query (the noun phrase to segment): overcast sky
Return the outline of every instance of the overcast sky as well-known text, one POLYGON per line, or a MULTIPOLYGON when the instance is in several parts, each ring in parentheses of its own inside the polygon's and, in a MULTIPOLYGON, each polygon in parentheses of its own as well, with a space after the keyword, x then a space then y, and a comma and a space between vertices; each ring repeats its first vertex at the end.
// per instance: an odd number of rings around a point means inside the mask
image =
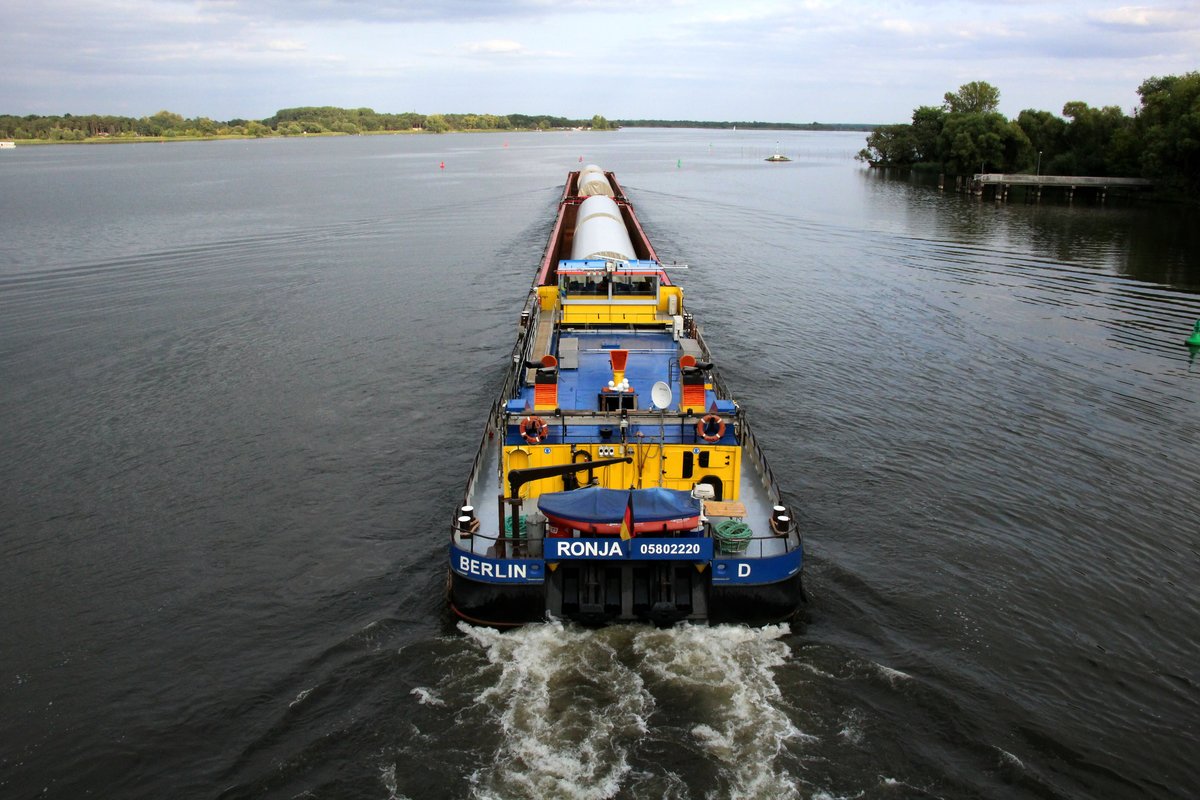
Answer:
POLYGON ((305 105, 365 106, 386 112, 542 113, 580 117, 883 123, 909 120, 914 106, 939 104, 944 93, 972 80, 986 80, 1001 89, 1001 111, 1010 117, 1027 107, 1059 112, 1068 100, 1133 109, 1144 78, 1200 70, 1200 1, 1184 0, 1126 5, 1103 0, 963 0, 959 2, 780 2, 683 0, 250 0, 14 0, 0 16, 0 114, 106 113, 139 117, 165 109, 191 117, 262 119, 282 108, 305 105))

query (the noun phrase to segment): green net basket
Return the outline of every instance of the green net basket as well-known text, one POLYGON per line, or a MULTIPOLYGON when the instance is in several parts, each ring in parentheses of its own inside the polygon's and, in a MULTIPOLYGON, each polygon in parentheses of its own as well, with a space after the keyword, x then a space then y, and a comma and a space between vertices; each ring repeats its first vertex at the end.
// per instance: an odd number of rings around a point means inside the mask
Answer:
POLYGON ((715 532, 715 540, 719 552, 726 554, 733 554, 745 552, 752 537, 752 529, 748 524, 735 520, 729 520, 717 526, 715 532))

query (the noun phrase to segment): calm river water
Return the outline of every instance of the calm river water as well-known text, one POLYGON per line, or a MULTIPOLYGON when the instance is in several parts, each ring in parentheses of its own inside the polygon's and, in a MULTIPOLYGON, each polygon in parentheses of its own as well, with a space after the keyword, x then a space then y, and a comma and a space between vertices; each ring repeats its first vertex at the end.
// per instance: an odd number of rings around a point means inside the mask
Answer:
POLYGON ((411 136, 17 148, 0 158, 0 797, 57 798, 989 798, 1193 797, 1200 780, 1200 369, 1183 343, 1200 314, 1200 217, 1193 211, 1134 204, 982 202, 866 170, 852 160, 863 134, 629 130, 625 132, 411 136), (662 257, 691 264, 679 281, 807 529, 808 618, 790 626, 587 630, 550 623, 503 634, 455 626, 444 608, 445 519, 460 494, 565 177, 582 160, 617 171, 662 257), (777 147, 796 159, 788 165, 761 161, 777 147))

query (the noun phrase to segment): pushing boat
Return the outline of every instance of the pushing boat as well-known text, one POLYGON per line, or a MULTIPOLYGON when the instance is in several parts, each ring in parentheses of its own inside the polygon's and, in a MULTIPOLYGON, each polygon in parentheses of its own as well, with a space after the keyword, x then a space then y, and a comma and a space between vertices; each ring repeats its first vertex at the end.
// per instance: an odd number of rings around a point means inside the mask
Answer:
POLYGON ((671 272, 675 266, 661 263, 615 175, 593 165, 567 175, 551 236, 519 320, 509 371, 489 414, 461 502, 452 512, 449 548, 449 604, 455 615, 472 623, 503 627, 556 618, 591 624, 638 622, 668 625, 683 621, 769 623, 795 616, 803 603, 801 531, 740 406, 733 398, 671 272))

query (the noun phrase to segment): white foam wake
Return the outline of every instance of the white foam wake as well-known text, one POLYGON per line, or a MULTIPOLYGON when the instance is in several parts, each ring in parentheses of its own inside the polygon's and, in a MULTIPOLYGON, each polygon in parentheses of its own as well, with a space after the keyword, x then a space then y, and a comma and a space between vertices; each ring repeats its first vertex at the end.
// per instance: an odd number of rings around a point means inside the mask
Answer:
POLYGON ((488 661, 498 669, 498 676, 476 699, 493 709, 504 737, 491 765, 472 775, 473 794, 479 798, 536 797, 561 797, 594 800, 615 797, 629 768, 627 746, 645 734, 647 717, 654 704, 639 675, 623 663, 606 637, 553 622, 504 633, 462 625, 462 630, 484 648, 488 661))
POLYGON ((787 769, 787 744, 808 738, 795 726, 775 678, 776 669, 788 662, 787 625, 762 628, 682 626, 666 630, 617 626, 594 632, 552 622, 503 633, 461 625, 463 632, 480 646, 489 664, 486 687, 476 696, 501 728, 502 740, 491 762, 472 775, 472 795, 481 798, 528 796, 601 800, 632 789, 631 782, 666 789, 690 783, 688 774, 673 774, 665 764, 643 761, 632 776, 630 758, 647 738, 677 740, 684 752, 702 752, 721 780, 720 797, 784 797, 793 795, 799 782, 787 769), (648 731, 649 720, 659 704, 655 693, 673 705, 661 711, 673 721, 664 729, 648 731))
POLYGON ((643 669, 655 678, 687 691, 694 698, 697 721, 690 730, 697 743, 721 765, 721 774, 729 781, 728 797, 788 797, 796 792, 796 780, 781 763, 788 741, 807 737, 791 721, 773 671, 787 662, 790 650, 780 639, 790 631, 785 624, 756 629, 728 626, 706 628, 691 626, 641 633, 634 642, 634 649, 642 656, 643 669))

